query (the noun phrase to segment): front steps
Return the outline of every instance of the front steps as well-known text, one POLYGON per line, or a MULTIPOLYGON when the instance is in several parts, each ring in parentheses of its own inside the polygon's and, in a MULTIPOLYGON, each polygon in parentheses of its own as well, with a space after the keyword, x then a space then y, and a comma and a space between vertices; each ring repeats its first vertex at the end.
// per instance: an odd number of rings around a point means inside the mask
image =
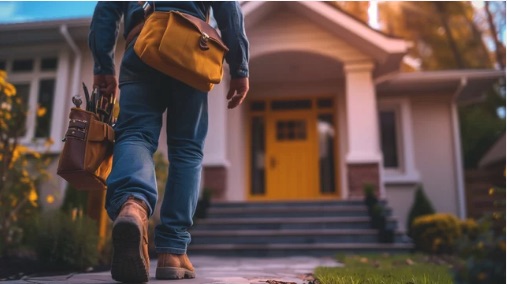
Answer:
MULTIPOLYGON (((361 201, 322 201, 306 202, 214 202, 208 210, 207 218, 198 220, 191 231, 192 241, 189 247, 189 254, 231 255, 236 256, 277 256, 300 255, 331 256, 343 252, 408 252, 413 246, 401 232, 395 231, 394 243, 379 243, 377 239, 378 230, 371 229, 366 207, 361 201)), ((394 229, 398 226, 396 219, 388 217, 388 227, 394 229)))

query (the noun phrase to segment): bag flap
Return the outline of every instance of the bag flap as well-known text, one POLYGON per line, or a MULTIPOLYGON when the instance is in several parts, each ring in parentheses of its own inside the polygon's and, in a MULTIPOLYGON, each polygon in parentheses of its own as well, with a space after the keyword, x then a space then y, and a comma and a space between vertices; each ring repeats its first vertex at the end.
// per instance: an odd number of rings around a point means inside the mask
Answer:
POLYGON ((101 142, 107 140, 112 143, 114 142, 114 131, 111 126, 105 123, 92 119, 90 123, 90 126, 88 130, 88 141, 97 142, 101 142))
POLYGON ((225 44, 223 42, 220 36, 216 30, 207 23, 199 18, 193 16, 188 14, 182 13, 178 11, 173 11, 169 13, 172 13, 179 16, 184 19, 190 23, 202 34, 203 32, 207 34, 211 40, 212 40, 221 46, 226 52, 229 50, 225 44))

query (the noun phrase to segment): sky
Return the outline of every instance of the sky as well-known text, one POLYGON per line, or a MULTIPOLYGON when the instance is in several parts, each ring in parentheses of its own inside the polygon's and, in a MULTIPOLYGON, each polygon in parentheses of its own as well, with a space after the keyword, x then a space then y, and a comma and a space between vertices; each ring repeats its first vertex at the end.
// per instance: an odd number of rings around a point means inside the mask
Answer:
POLYGON ((91 17, 97 1, 0 1, 0 23, 13 23, 34 21, 62 19, 86 17, 91 17))

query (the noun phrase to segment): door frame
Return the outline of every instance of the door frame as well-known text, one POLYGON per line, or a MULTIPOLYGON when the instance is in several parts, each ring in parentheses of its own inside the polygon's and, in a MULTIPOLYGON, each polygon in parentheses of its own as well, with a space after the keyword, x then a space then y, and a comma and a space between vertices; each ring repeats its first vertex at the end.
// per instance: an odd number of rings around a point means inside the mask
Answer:
MULTIPOLYGON (((334 154, 335 176, 334 174, 335 192, 331 193, 321 193, 319 197, 308 200, 338 200, 342 198, 342 192, 341 175, 342 171, 340 161, 340 154, 338 144, 340 140, 338 128, 338 97, 331 95, 316 95, 314 96, 291 96, 272 98, 261 98, 251 99, 247 105, 247 118, 245 122, 246 136, 245 169, 245 183, 246 197, 247 201, 274 201, 264 196, 256 195, 252 194, 251 187, 252 183, 251 168, 251 159, 252 143, 251 139, 252 127, 252 121, 254 117, 263 117, 265 122, 265 128, 273 112, 270 106, 272 101, 310 100, 312 101, 311 109, 303 111, 310 112, 315 118, 320 114, 331 114, 334 122, 333 128, 336 134, 335 138, 335 142, 333 146, 334 154), (318 108, 317 102, 322 99, 327 100, 331 99, 331 106, 324 108, 318 108), (252 105, 256 103, 264 103, 265 106, 264 110, 252 110, 252 105)), ((317 178, 318 182, 316 186, 320 189, 320 178, 317 178)), ((265 134, 265 146, 267 149, 267 137, 265 134)), ((299 110, 289 110, 286 112, 296 112, 299 110)), ((265 179, 265 191, 268 190, 265 179)), ((267 128, 264 129, 266 134, 267 128)))

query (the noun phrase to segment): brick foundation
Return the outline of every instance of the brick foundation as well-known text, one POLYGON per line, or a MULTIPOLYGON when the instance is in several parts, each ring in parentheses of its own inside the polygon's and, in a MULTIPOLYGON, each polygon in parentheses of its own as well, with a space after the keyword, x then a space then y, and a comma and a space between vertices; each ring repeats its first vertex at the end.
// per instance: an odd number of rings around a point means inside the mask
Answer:
POLYGON ((203 169, 203 188, 208 189, 212 191, 212 198, 215 200, 224 200, 225 198, 227 170, 224 166, 205 166, 203 169))
POLYGON ((368 184, 372 184, 375 188, 378 196, 379 194, 379 185, 380 181, 379 176, 379 163, 368 163, 366 164, 347 164, 348 175, 349 197, 351 198, 364 196, 363 191, 364 185, 368 184))

